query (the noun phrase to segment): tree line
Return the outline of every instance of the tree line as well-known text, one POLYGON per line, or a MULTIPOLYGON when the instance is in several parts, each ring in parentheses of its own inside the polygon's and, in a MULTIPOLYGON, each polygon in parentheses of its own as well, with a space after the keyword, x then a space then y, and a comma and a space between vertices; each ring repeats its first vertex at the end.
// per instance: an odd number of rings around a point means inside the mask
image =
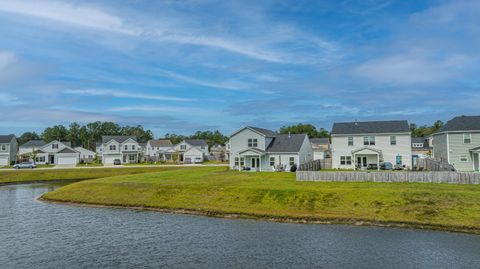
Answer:
MULTIPOLYGON (((101 141, 101 137, 105 135, 135 135, 140 143, 145 143, 149 140, 154 139, 153 131, 144 129, 142 125, 132 126, 124 126, 111 122, 103 122, 98 121, 82 125, 75 122, 66 127, 63 125, 57 125, 46 128, 40 135, 35 132, 25 132, 17 139, 20 145, 29 141, 42 139, 46 141, 47 143, 54 140, 70 142, 73 147, 82 146, 91 150, 95 150, 95 146, 97 142, 101 141)), ((201 139, 206 140, 209 146, 217 144, 222 145, 226 144, 229 138, 217 130, 213 131, 198 131, 191 135, 182 135, 171 133, 165 134, 165 139, 169 139, 174 144, 180 143, 183 139, 201 139)), ((306 134, 311 138, 330 138, 330 132, 322 128, 317 128, 311 124, 295 124, 297 125, 283 126, 276 132, 283 134, 306 134)), ((437 120, 432 126, 426 125, 418 126, 414 123, 410 124, 410 129, 413 137, 421 137, 430 135, 443 126, 443 121, 437 120)))

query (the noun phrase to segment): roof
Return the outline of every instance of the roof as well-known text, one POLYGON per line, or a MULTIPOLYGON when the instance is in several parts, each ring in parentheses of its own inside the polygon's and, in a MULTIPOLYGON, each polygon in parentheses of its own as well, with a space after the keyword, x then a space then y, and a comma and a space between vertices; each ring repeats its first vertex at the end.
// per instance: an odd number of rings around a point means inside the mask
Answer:
POLYGON ((284 134, 277 134, 273 140, 267 148, 266 151, 270 153, 284 153, 299 152, 307 135, 305 134, 290 134, 292 135, 284 134))
POLYGON ((400 121, 380 121, 358 122, 352 122, 334 123, 331 134, 333 135, 338 134, 369 134, 392 133, 410 133, 410 128, 408 123, 405 119, 400 121))
POLYGON ((76 147, 73 149, 80 152, 84 151, 82 152, 90 152, 94 153, 94 152, 88 149, 86 149, 82 147, 76 147))
POLYGON ((65 148, 61 150, 56 153, 76 153, 78 152, 69 148, 65 148))
POLYGON ((43 140, 31 140, 25 143, 20 146, 22 148, 30 148, 34 147, 38 148, 43 146, 47 143, 43 140))
POLYGON ((436 132, 435 133, 449 132, 456 131, 472 131, 476 130, 480 131, 480 116, 459 116, 450 120, 444 125, 436 132))
POLYGON ((10 143, 13 138, 15 138, 15 135, 11 134, 12 135, 0 135, 0 143, 10 143))
POLYGON ((424 137, 412 137, 411 140, 412 143, 426 143, 426 140, 428 140, 424 137))
POLYGON ((65 141, 60 141, 61 143, 69 147, 71 147, 71 142, 65 141))
POLYGON ((311 138, 310 141, 313 144, 329 144, 330 142, 329 138, 311 138))
POLYGON ((135 141, 137 141, 137 137, 135 136, 102 136, 102 143, 106 143, 110 141, 110 140, 114 140, 119 143, 122 143, 129 139, 131 139, 135 141))
POLYGON ((480 151, 480 147, 478 147, 470 149, 470 151, 480 151))
POLYGON ((160 147, 171 147, 173 145, 171 141, 167 139, 161 139, 157 140, 151 140, 147 141, 149 142, 151 146, 160 147))
POLYGON ((205 140, 195 139, 185 139, 185 142, 192 146, 207 146, 207 144, 205 140))
POLYGON ((277 135, 275 132, 267 129, 255 127, 249 126, 248 126, 245 128, 249 128, 254 130, 268 137, 273 137, 277 135))

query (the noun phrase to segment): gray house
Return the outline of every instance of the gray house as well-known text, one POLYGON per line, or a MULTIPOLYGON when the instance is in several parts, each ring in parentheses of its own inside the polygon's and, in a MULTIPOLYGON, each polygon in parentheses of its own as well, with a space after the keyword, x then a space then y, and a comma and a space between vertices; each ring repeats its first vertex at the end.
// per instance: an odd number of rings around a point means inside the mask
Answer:
POLYGON ((102 136, 102 143, 100 147, 97 147, 97 153, 101 154, 102 160, 103 165, 113 165, 115 160, 120 160, 121 163, 136 163, 139 161, 142 154, 142 150, 138 144, 136 136, 102 136))
POLYGON ((433 135, 433 157, 436 159, 441 159, 451 164, 459 171, 480 171, 480 116, 459 116, 449 121, 436 132, 433 135))
POLYGON ((18 146, 17 141, 15 135, 0 135, 0 167, 10 165, 11 163, 16 161, 17 155, 18 146))
POLYGON ((313 160, 313 151, 307 134, 278 134, 272 131, 266 129, 247 126, 241 129, 231 135, 229 141, 231 158, 230 159, 230 165, 231 169, 236 169, 240 170, 245 169, 260 171, 288 170, 293 166, 302 164, 313 160))

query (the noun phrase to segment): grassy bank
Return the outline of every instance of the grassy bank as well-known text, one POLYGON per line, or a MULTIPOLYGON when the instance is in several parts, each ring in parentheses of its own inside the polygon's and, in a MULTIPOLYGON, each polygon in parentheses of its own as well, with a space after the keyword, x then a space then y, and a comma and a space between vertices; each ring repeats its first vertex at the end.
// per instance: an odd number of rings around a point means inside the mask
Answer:
POLYGON ((0 185, 4 184, 28 182, 37 182, 57 180, 71 180, 92 179, 123 175, 138 174, 150 172, 155 172, 176 169, 180 169, 175 167, 147 167, 143 168, 112 168, 72 169, 62 169, 40 170, 30 170, 8 171, 0 171, 0 185))
POLYGON ((45 200, 103 205, 135 207, 174 210, 184 210, 188 212, 219 216, 225 215, 280 220, 309 221, 326 221, 344 223, 354 223, 365 222, 378 225, 411 226, 447 230, 480 233, 480 186, 472 185, 423 184, 405 183, 355 183, 333 182, 296 182, 293 173, 245 173, 230 171, 222 167, 197 167, 142 174, 121 176, 84 181, 66 186, 44 195, 45 200))

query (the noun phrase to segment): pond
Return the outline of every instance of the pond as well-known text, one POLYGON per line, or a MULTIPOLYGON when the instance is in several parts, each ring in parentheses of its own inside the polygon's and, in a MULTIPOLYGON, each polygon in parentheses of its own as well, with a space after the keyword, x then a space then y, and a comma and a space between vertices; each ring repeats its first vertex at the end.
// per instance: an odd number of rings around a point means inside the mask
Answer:
POLYGON ((45 203, 35 200, 41 195, 58 187, 63 184, 4 185, 0 189, 0 268, 224 268, 480 268, 480 236, 455 233, 372 227, 359 227, 343 225, 290 224, 243 220, 224 219, 124 209, 94 208, 45 203))

